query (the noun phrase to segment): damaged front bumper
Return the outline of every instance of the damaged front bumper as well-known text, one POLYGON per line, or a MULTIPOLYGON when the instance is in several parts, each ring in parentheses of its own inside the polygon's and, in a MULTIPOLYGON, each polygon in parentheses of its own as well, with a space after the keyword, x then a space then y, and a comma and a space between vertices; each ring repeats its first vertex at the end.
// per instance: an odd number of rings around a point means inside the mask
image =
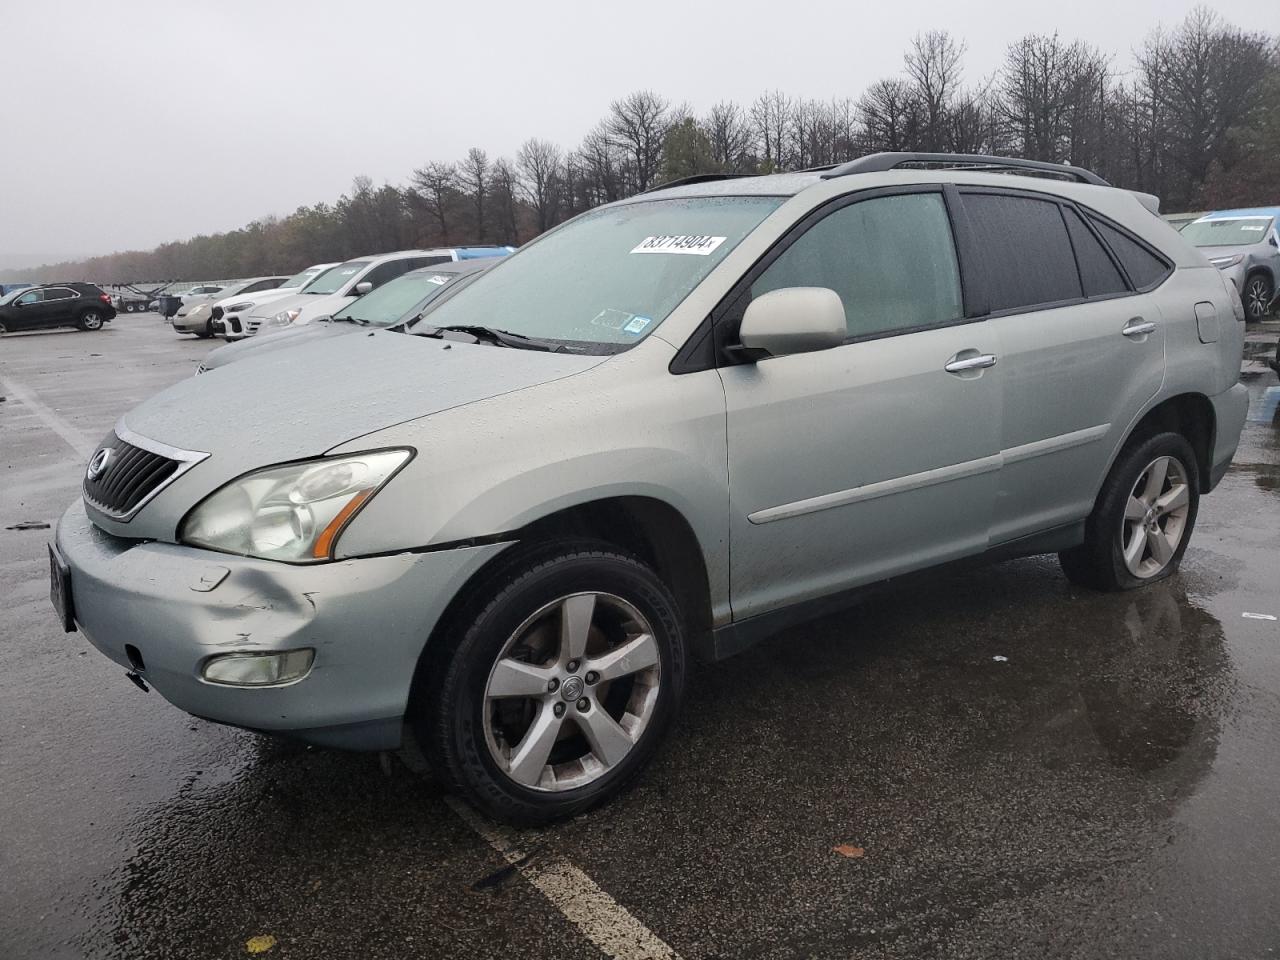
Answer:
POLYGON ((246 558, 167 543, 124 540, 104 533, 90 522, 79 500, 59 520, 56 548, 70 569, 70 602, 75 624, 102 653, 145 680, 175 706, 198 717, 329 746, 368 750, 398 748, 410 688, 421 651, 450 599, 485 562, 504 548, 502 544, 357 559, 305 566, 246 558), (286 684, 248 687, 208 682, 202 672, 211 658, 232 653, 260 654, 300 650, 315 651, 307 674, 286 684))

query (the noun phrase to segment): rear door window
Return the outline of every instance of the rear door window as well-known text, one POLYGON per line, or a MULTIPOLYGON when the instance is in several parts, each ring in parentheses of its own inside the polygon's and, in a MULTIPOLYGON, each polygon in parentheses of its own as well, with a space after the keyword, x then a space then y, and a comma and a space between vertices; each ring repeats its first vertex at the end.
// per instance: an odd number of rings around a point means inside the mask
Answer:
POLYGON ((948 215, 940 193, 920 193, 887 196, 860 201, 838 209, 812 226, 788 247, 751 285, 751 299, 777 289, 800 286, 827 287, 837 292, 843 304, 850 338, 876 336, 958 320, 963 314, 958 266, 948 215))
POLYGON ((1064 207, 1063 211, 1080 271, 1085 296, 1094 297, 1126 292, 1127 288, 1122 275, 1109 254, 1075 209, 1064 207))
POLYGON ((1033 307, 1083 298, 1083 290, 1067 229, 1057 203, 1031 197, 965 192, 963 201, 985 268, 989 308, 993 312, 1033 307))
POLYGON ((1105 221, 1091 216, 1090 219, 1120 261, 1134 286, 1140 289, 1147 289, 1160 283, 1171 271, 1170 265, 1146 247, 1105 221))

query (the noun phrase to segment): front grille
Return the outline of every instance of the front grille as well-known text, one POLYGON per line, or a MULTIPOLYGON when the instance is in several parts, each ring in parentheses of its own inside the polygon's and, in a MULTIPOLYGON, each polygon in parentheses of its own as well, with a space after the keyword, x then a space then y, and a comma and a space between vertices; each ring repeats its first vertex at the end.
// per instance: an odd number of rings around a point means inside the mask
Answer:
POLYGON ((90 502, 109 514, 121 516, 128 515, 163 484, 172 477, 181 466, 181 462, 133 445, 112 434, 103 443, 90 462, 90 471, 107 450, 106 462, 99 474, 91 480, 87 472, 83 485, 84 497, 90 502))

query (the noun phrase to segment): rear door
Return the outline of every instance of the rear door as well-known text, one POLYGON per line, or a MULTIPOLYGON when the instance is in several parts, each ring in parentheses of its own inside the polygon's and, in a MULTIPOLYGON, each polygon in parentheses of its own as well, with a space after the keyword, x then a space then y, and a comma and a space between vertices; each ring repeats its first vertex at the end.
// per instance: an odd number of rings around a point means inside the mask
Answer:
POLYGON ((77 311, 80 306, 80 296, 74 289, 67 287, 49 287, 44 289, 43 308, 43 314, 46 323, 55 324, 69 324, 75 322, 77 311))
POLYGON ((966 188, 960 192, 981 271, 979 280, 999 346, 1004 415, 1001 434, 1002 466, 991 531, 993 545, 1076 521, 1088 514, 1115 445, 1162 383, 1165 369, 1165 329, 1157 303, 1146 292, 1163 277, 1130 278, 1100 230, 1108 229, 1128 243, 1138 242, 1115 227, 1051 196, 1022 191, 966 188))
POLYGON ((732 601, 735 620, 985 548, 999 464, 1000 370, 985 362, 997 352, 989 325, 972 319, 965 307, 955 245, 943 192, 934 189, 856 194, 808 217, 746 277, 717 322, 731 339, 751 298, 779 288, 817 286, 836 290, 845 306, 849 340, 837 348, 721 367, 727 400, 732 601))

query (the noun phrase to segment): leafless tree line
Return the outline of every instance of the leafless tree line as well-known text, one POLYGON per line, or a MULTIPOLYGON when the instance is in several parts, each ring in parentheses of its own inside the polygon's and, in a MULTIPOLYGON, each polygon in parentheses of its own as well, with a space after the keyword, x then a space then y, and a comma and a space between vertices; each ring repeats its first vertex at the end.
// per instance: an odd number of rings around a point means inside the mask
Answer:
POLYGON ((169 276, 248 275, 396 248, 477 243, 519 243, 585 210, 685 176, 703 173, 770 173, 833 164, 881 150, 998 154, 1081 165, 1118 185, 1158 194, 1166 211, 1280 202, 1280 46, 1273 35, 1241 30, 1201 7, 1172 30, 1157 29, 1142 43, 1125 71, 1095 46, 1054 35, 1029 35, 1013 43, 990 75, 966 77, 964 41, 934 30, 917 35, 905 54, 902 73, 875 82, 858 97, 817 101, 768 90, 748 105, 721 101, 701 116, 650 91, 637 91, 612 103, 608 114, 571 151, 538 137, 527 140, 512 158, 493 158, 477 147, 456 163, 429 161, 398 188, 359 177, 336 203, 301 208, 287 217, 260 220, 241 230, 162 245, 157 249, 38 269, 33 274, 83 275, 107 282, 169 276))

